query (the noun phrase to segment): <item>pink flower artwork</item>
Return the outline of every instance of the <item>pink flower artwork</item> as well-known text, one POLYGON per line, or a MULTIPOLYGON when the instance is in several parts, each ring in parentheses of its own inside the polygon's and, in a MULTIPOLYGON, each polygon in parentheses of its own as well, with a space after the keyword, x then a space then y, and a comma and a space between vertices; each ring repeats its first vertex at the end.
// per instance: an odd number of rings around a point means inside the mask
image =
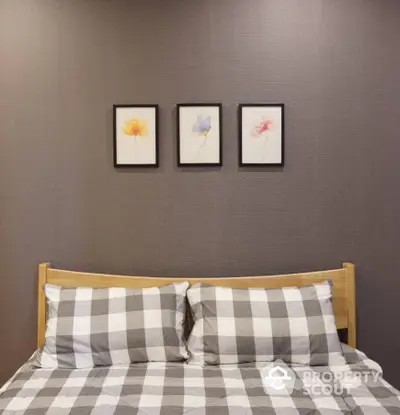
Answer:
POLYGON ((252 136, 257 137, 259 137, 270 130, 272 126, 272 121, 267 119, 264 116, 259 122, 254 125, 251 132, 252 136))

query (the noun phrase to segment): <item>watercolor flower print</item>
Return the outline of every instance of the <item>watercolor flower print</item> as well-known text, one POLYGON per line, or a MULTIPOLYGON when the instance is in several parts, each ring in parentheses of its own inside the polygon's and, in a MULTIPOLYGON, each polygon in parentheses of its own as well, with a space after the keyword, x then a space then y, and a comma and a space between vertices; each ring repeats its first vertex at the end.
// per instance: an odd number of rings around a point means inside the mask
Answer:
POLYGON ((265 115, 260 115, 252 120, 248 126, 248 135, 249 139, 253 141, 254 144, 251 146, 257 155, 258 162, 264 162, 268 160, 271 156, 270 152, 271 148, 275 147, 275 141, 277 137, 277 127, 274 117, 269 117, 265 115))
POLYGON ((177 109, 177 119, 178 129, 177 133, 178 155, 178 166, 189 165, 201 165, 206 166, 217 165, 221 165, 221 138, 222 132, 221 125, 221 121, 222 104, 178 104, 177 109))
POLYGON ((198 114, 197 119, 192 128, 192 132, 195 133, 197 137, 202 138, 202 143, 201 141, 197 150, 196 158, 200 158, 201 152, 207 143, 207 139, 210 131, 212 127, 211 116, 207 116, 199 115, 198 114))
POLYGON ((274 127, 274 122, 270 119, 264 116, 262 118, 254 122, 253 126, 251 128, 251 136, 258 139, 262 140, 261 148, 260 149, 262 157, 264 158, 268 141, 270 138, 270 134, 274 127))
POLYGON ((113 105, 114 167, 147 166, 158 167, 158 105, 122 105, 113 105))
POLYGON ((132 136, 135 138, 134 147, 136 150, 137 146, 137 138, 140 137, 147 137, 148 135, 148 125, 146 121, 142 119, 136 118, 132 118, 125 121, 122 126, 122 130, 125 136, 132 136))
POLYGON ((239 114, 240 130, 239 139, 240 143, 239 162, 240 166, 251 165, 268 165, 283 166, 284 132, 284 104, 239 104, 239 114))

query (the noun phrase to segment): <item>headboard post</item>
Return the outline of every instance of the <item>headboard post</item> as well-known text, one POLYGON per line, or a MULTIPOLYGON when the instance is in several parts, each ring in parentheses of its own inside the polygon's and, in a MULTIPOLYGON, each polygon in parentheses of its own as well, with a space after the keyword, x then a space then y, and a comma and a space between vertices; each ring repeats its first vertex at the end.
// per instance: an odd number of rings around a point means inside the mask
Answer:
POLYGON ((49 263, 40 263, 38 270, 38 300, 37 308, 38 306, 37 325, 37 347, 39 348, 43 345, 45 340, 46 310, 46 300, 44 290, 43 288, 47 281, 47 271, 50 265, 49 263))
POLYGON ((346 291, 348 311, 348 320, 347 341, 348 345, 356 349, 356 311, 355 288, 355 264, 346 262, 342 264, 346 274, 346 291))

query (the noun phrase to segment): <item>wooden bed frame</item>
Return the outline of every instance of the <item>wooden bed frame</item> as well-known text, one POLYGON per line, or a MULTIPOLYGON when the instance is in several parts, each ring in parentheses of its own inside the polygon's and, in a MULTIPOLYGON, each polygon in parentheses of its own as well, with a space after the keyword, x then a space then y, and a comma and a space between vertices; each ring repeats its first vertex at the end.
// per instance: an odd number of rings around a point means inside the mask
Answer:
POLYGON ((94 287, 118 287, 141 288, 166 285, 173 282, 186 280, 193 284, 201 282, 223 286, 238 287, 255 287, 274 288, 288 286, 302 286, 320 282, 330 279, 333 284, 333 305, 337 328, 347 330, 347 342, 349 346, 356 348, 356 317, 355 294, 355 266, 351 263, 343 263, 343 268, 331 270, 294 274, 270 276, 258 276, 210 278, 162 277, 124 276, 77 272, 54 269, 47 263, 39 264, 38 284, 38 313, 37 344, 38 348, 44 343, 45 337, 46 315, 46 301, 43 288, 45 283, 67 287, 85 286, 94 287))

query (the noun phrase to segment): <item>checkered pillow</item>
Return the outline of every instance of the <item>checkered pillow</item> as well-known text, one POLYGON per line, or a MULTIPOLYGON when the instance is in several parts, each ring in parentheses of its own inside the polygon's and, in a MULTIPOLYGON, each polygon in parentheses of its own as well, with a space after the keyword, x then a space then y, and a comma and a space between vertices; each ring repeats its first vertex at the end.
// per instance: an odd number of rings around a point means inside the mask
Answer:
POLYGON ((183 334, 183 327, 185 318, 187 282, 183 282, 160 287, 140 289, 116 288, 90 288, 86 287, 66 288, 50 285, 45 286, 48 310, 48 314, 45 343, 36 357, 36 365, 43 368, 84 368, 97 366, 129 364, 135 362, 164 361, 182 361, 188 357, 183 334))
POLYGON ((249 288, 240 289, 198 284, 189 289, 187 293, 195 323, 188 341, 188 349, 191 356, 189 362, 197 364, 232 364, 246 362, 274 361, 279 358, 288 363, 297 363, 307 365, 332 365, 345 363, 337 331, 331 300, 331 283, 327 282, 303 287, 288 287, 275 289, 249 288))

